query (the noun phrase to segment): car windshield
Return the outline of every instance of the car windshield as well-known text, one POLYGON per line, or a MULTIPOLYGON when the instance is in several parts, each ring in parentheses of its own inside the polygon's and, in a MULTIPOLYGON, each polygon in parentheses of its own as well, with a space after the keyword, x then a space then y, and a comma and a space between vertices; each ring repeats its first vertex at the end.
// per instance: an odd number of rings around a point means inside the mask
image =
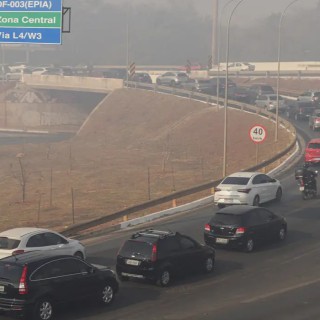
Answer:
POLYGON ((7 237, 0 237, 0 249, 9 250, 11 250, 17 248, 20 243, 20 240, 15 239, 11 239, 7 237))
POLYGON ((237 215, 228 213, 222 213, 216 212, 210 220, 210 224, 213 225, 233 225, 231 226, 237 225, 241 225, 243 220, 241 215, 237 215))
POLYGON ((137 257, 138 258, 147 258, 151 256, 152 252, 152 243, 140 241, 138 240, 127 240, 122 247, 119 252, 119 255, 130 257, 133 255, 137 257))
POLYGON ((221 184, 236 185, 247 185, 247 182, 248 184, 250 178, 244 177, 228 177, 224 179, 221 184))
POLYGON ((309 143, 308 148, 311 149, 320 149, 320 143, 309 143))
POLYGON ((22 267, 13 263, 11 263, 3 261, 0 260, 0 280, 3 279, 8 280, 15 283, 19 282, 19 280, 21 276, 22 271, 22 267))

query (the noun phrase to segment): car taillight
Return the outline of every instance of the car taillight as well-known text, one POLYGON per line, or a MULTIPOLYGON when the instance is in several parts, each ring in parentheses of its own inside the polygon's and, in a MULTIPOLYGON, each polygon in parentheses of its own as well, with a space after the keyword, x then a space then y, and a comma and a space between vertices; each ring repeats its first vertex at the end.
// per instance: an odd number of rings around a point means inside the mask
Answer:
POLYGON ((24 250, 16 250, 12 252, 12 255, 16 255, 21 254, 25 252, 24 250))
POLYGON ((208 224, 206 224, 205 227, 205 231, 209 231, 210 233, 211 229, 211 226, 208 224))
POLYGON ((155 243, 152 247, 151 261, 154 262, 157 260, 157 246, 155 243))
POLYGON ((26 264, 23 268, 19 283, 19 294, 23 295, 28 293, 27 283, 27 268, 26 264))
POLYGON ((246 232, 246 228, 244 227, 240 227, 236 229, 236 234, 244 234, 246 232))
POLYGON ((239 189, 236 191, 243 193, 248 193, 252 190, 249 188, 245 189, 239 189))

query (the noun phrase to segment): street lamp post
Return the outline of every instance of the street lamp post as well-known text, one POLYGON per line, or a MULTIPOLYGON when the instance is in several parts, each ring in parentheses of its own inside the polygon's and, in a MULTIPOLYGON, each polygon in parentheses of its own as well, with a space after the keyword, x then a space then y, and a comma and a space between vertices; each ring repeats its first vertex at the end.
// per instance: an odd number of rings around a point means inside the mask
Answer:
POLYGON ((218 23, 218 32, 217 30, 218 36, 217 57, 217 82, 216 95, 217 99, 216 102, 217 106, 219 106, 220 90, 220 56, 221 38, 221 18, 223 15, 224 11, 230 3, 234 1, 235 0, 229 0, 223 7, 221 11, 220 16, 218 23))
POLYGON ((223 177, 226 176, 227 155, 227 131, 228 119, 227 115, 228 95, 228 83, 229 65, 228 67, 229 61, 229 48, 230 40, 229 42, 230 36, 230 25, 232 17, 235 11, 238 7, 244 0, 241 0, 237 2, 237 3, 230 14, 227 26, 227 38, 226 59, 226 67, 225 86, 225 90, 224 111, 224 137, 223 158, 223 177))
POLYGON ((285 8, 282 13, 279 21, 278 34, 278 55, 277 74, 277 83, 276 94, 277 104, 276 109, 275 138, 275 142, 279 141, 278 140, 279 117, 279 94, 280 74, 280 68, 281 48, 281 31, 283 19, 286 13, 288 8, 299 0, 295 0, 291 2, 285 7, 285 8))

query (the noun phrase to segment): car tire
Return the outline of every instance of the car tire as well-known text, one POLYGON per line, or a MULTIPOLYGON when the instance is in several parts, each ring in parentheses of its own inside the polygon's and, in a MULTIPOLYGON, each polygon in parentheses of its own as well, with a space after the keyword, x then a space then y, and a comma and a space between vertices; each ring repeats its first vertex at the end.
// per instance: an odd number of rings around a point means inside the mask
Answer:
POLYGON ((225 207, 225 205, 220 203, 217 204, 219 205, 217 205, 219 209, 221 209, 225 207))
POLYGON ((36 303, 33 310, 33 318, 31 319, 38 320, 50 320, 53 318, 54 312, 54 307, 52 301, 49 297, 42 297, 44 298, 40 298, 36 303))
POLYGON ((214 258, 213 256, 209 256, 207 257, 206 258, 204 264, 203 269, 205 273, 211 273, 214 269, 214 258))
POLYGON ((258 207, 259 207, 260 203, 260 199, 259 195, 256 195, 254 198, 252 205, 258 207))
POLYGON ((105 283, 105 284, 101 290, 100 289, 99 299, 98 303, 104 306, 109 306, 113 301, 115 297, 115 291, 113 286, 109 283, 105 283))
POLYGON ((247 253, 251 253, 254 249, 254 240, 252 238, 248 238, 245 243, 244 246, 244 251, 247 253))
POLYGON ((281 226, 278 233, 278 237, 279 241, 284 241, 286 238, 287 231, 285 227, 283 226, 281 226))
POLYGON ((172 280, 172 274, 169 268, 163 268, 159 273, 159 275, 157 280, 157 284, 162 287, 167 287, 171 284, 172 280))
POLYGON ((84 256, 82 252, 78 251, 73 255, 76 257, 82 260, 84 260, 84 256))
POLYGON ((276 201, 280 202, 282 198, 282 188, 279 187, 277 190, 275 198, 276 201))

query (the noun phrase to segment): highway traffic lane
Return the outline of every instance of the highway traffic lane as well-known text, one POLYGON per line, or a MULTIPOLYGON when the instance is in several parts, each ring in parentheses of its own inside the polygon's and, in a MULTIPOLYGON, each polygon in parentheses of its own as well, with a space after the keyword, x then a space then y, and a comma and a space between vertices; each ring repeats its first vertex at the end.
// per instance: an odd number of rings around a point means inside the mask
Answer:
MULTIPOLYGON (((286 243, 280 245, 276 243, 262 248, 252 254, 246 254, 237 251, 217 250, 216 271, 210 275, 198 275, 178 281, 171 288, 165 289, 156 287, 149 284, 131 281, 127 283, 121 284, 120 293, 111 309, 101 309, 92 304, 88 306, 79 306, 63 308, 63 312, 57 314, 57 320, 82 319, 88 320, 111 319, 141 319, 146 313, 152 315, 152 319, 182 319, 190 315, 197 318, 202 314, 219 311, 223 314, 233 307, 241 306, 247 290, 255 292, 255 296, 263 295, 267 291, 272 292, 280 289, 273 287, 276 283, 280 288, 286 283, 291 286, 293 281, 298 280, 302 270, 307 270, 303 257, 313 245, 318 246, 319 236, 317 236, 320 216, 316 211, 320 200, 302 201, 292 176, 283 179, 284 191, 284 200, 280 203, 271 203, 265 206, 284 215, 288 218, 289 235, 286 243), (278 269, 285 275, 291 275, 284 282, 282 278, 271 279, 261 275, 278 273, 278 269), (289 269, 296 264, 295 260, 299 261, 299 267, 293 270, 289 269), (273 285, 267 289, 271 282, 273 285)), ((204 225, 212 214, 212 208, 208 207, 202 210, 155 222, 156 226, 168 228, 189 234, 202 242, 204 225)), ((88 247, 88 256, 90 261, 110 265, 114 267, 116 254, 122 242, 132 234, 133 230, 107 235, 103 243, 96 243, 90 239, 91 243, 88 247)), ((312 267, 307 273, 311 275, 313 271, 312 267)), ((144 228, 140 226, 135 229, 144 228)))

